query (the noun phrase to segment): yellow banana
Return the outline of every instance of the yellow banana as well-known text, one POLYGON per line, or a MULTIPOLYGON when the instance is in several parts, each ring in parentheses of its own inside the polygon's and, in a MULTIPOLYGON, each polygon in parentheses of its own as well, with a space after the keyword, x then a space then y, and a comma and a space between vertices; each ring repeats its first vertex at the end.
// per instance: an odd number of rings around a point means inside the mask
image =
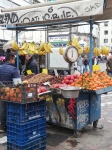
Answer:
POLYGON ((20 50, 24 50, 28 49, 29 45, 26 41, 22 44, 24 45, 18 49, 20 50))
POLYGON ((19 50, 19 48, 18 44, 14 41, 13 40, 12 45, 13 50, 19 50))
POLYGON ((60 46, 59 51, 60 55, 63 55, 63 48, 61 47, 60 46))

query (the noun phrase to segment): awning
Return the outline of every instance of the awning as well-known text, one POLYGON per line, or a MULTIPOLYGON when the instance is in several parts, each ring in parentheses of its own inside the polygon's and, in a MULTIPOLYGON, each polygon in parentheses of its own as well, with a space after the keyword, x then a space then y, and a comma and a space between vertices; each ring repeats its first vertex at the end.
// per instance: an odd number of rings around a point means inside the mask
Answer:
MULTIPOLYGON (((72 23, 76 21, 86 21, 90 19, 90 16, 93 16, 93 20, 96 21, 107 20, 112 19, 112 0, 70 0, 65 0, 66 2, 66 3, 58 1, 57 3, 59 3, 57 6, 56 3, 50 3, 47 7, 47 3, 45 3, 45 6, 41 6, 42 4, 36 4, 37 8, 32 9, 28 9, 19 11, 2 13, 0 15, 0 24, 8 24, 8 29, 16 28, 18 26, 31 26, 29 25, 43 26, 61 23, 72 23), (104 9, 103 7, 104 5, 104 9), (9 25, 10 23, 10 27, 9 25)), ((19 7, 19 9, 23 8, 24 7, 19 7)))

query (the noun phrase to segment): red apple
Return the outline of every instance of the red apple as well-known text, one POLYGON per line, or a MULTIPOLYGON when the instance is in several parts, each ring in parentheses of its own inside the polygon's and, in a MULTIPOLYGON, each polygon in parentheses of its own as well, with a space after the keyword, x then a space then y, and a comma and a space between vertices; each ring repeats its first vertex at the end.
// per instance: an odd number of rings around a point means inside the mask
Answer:
POLYGON ((70 80, 71 79, 71 75, 67 75, 66 78, 66 79, 70 80))
POLYGON ((67 78, 65 81, 66 84, 69 84, 69 80, 67 78))
POLYGON ((41 87, 40 90, 41 88, 41 92, 46 92, 47 91, 46 87, 41 87))
POLYGON ((38 93, 41 93, 41 89, 39 87, 37 90, 38 93))
POLYGON ((71 84, 75 81, 73 80, 71 80, 70 79, 69 84, 71 84))

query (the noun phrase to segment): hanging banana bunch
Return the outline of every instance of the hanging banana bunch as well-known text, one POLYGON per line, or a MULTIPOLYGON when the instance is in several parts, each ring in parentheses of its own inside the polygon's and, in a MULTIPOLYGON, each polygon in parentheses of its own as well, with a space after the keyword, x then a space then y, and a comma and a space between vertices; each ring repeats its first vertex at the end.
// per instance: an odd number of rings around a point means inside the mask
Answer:
POLYGON ((74 38, 72 41, 72 45, 78 48, 80 46, 78 40, 78 38, 74 38))
POLYGON ((110 49, 109 48, 105 46, 106 47, 102 47, 101 49, 101 53, 102 55, 106 55, 106 56, 110 53, 110 49))
POLYGON ((68 41, 67 44, 69 46, 73 45, 72 44, 72 41, 68 41))
POLYGON ((93 51, 96 56, 100 56, 101 52, 102 51, 98 48, 96 46, 93 50, 93 51))
POLYGON ((62 49, 64 48, 60 47, 59 50, 60 55, 63 55, 64 50, 62 49))
POLYGON ((86 54, 90 53, 90 47, 88 46, 86 46, 84 50, 84 51, 86 54))
POLYGON ((80 46, 78 49, 78 53, 79 55, 83 54, 83 48, 80 46))
POLYGON ((19 50, 19 47, 17 43, 15 42, 17 41, 12 41, 12 46, 13 50, 19 50))
POLYGON ((44 44, 44 48, 46 53, 52 53, 51 47, 52 49, 53 47, 53 45, 49 42, 44 44))
POLYGON ((27 50, 29 48, 29 44, 25 41, 23 44, 23 46, 18 49, 20 50, 27 50))

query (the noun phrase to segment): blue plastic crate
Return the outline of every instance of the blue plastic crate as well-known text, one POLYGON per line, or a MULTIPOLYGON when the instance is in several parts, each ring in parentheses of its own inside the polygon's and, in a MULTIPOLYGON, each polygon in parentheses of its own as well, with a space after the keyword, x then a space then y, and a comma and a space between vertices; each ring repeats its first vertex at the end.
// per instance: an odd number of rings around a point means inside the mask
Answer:
POLYGON ((19 104, 17 103, 7 102, 7 122, 22 123, 35 119, 42 117, 45 117, 46 113, 46 101, 41 101, 39 102, 32 103, 26 104, 19 104))
POLYGON ((42 136, 46 136, 46 119, 44 118, 39 118, 39 119, 25 123, 26 124, 16 124, 8 122, 7 123, 7 141, 9 142, 13 142, 13 144, 24 144, 28 142, 30 142, 30 141, 42 136))
POLYGON ((7 142, 7 150, 46 150, 46 137, 41 137, 29 143, 21 145, 13 144, 13 142, 7 142))

